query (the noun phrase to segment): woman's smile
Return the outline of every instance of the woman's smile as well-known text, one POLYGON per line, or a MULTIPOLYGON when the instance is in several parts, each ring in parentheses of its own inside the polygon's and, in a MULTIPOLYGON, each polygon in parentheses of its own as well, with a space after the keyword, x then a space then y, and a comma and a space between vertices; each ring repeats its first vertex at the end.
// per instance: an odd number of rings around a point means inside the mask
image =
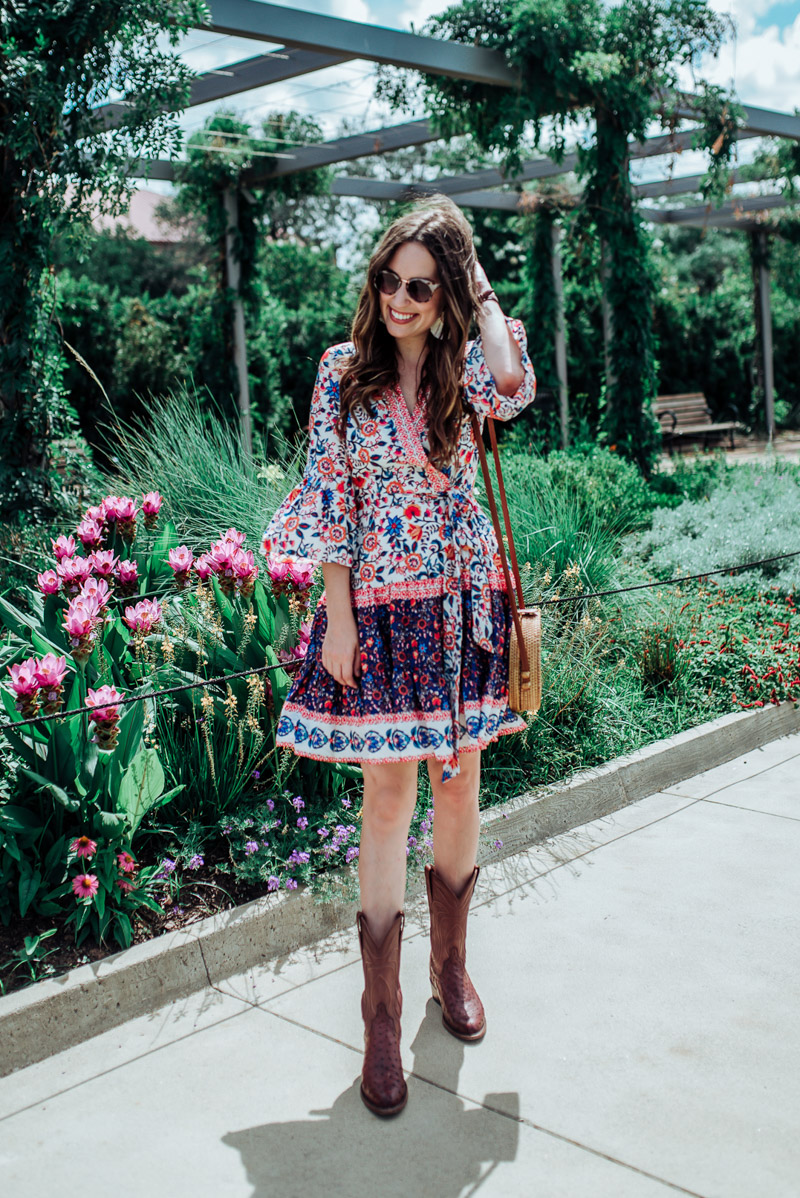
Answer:
POLYGON ((389 313, 393 321, 397 323, 407 323, 417 315, 416 313, 408 313, 400 312, 389 306, 389 313))

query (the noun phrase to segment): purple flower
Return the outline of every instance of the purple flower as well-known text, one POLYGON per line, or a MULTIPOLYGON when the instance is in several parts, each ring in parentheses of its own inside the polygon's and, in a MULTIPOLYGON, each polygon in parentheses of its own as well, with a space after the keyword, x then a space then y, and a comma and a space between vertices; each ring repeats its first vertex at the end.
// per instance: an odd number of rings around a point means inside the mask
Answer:
POLYGON ((256 780, 260 779, 260 771, 256 770, 254 770, 251 775, 252 778, 256 780))
POLYGON ((302 851, 294 849, 288 860, 287 864, 293 865, 306 864, 310 859, 310 853, 306 851, 302 851))
POLYGON ((349 809, 352 804, 350 799, 344 798, 341 800, 341 804, 344 808, 349 809))
POLYGON ((308 820, 305 816, 298 818, 297 823, 297 827, 302 830, 305 830, 308 826, 308 820))
POLYGON ((322 839, 326 838, 329 834, 329 829, 324 826, 318 829, 318 834, 322 839))
POLYGON ((175 869, 177 863, 173 860, 168 858, 164 858, 161 864, 161 868, 165 874, 171 874, 175 869))
POLYGON ((232 825, 230 824, 226 824, 222 829, 223 834, 230 834, 230 833, 232 829, 232 825))
POLYGON ((263 840, 265 841, 262 841, 262 846, 265 848, 270 848, 269 843, 267 840, 263 840))
POLYGON ((287 878, 285 885, 286 890, 292 890, 297 889, 298 884, 296 880, 292 878, 287 878))
POLYGON ((267 798, 266 803, 267 809, 273 813, 275 804, 273 800, 267 798))
POLYGON ((503 841, 499 839, 495 839, 493 843, 493 847, 498 848, 503 847, 503 841))
POLYGON ((267 884, 267 891, 273 891, 278 890, 280 886, 280 878, 273 876, 269 876, 267 884))
POLYGON ((408 836, 408 842, 409 846, 413 847, 417 845, 417 839, 413 836, 408 836))
POLYGON ((346 850, 345 860, 347 864, 351 863, 354 859, 358 857, 359 853, 359 847, 352 846, 346 850))
POLYGON ((423 820, 420 824, 420 830, 424 833, 429 832, 431 826, 429 820, 423 820))
POLYGON ((257 851, 259 847, 257 841, 250 840, 245 843, 244 850, 246 855, 249 855, 257 851))
POLYGON ((204 864, 204 860, 203 856, 199 854, 195 854, 190 859, 188 863, 190 869, 195 870, 204 864))
POLYGON ((306 806, 303 800, 299 795, 292 798, 292 804, 296 811, 302 810, 306 806))

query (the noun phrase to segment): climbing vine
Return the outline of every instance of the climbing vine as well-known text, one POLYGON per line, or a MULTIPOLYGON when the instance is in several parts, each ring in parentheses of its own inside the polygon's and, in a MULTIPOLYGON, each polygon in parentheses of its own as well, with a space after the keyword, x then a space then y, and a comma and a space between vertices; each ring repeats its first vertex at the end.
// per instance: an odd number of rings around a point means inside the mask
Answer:
MULTIPOLYGON (((679 91, 687 70, 693 73, 704 56, 719 51, 728 23, 703 0, 629 0, 615 7, 593 0, 464 0, 429 20, 423 30, 428 35, 500 49, 521 81, 516 89, 382 69, 378 92, 397 108, 408 109, 420 98, 440 135, 469 132, 484 150, 498 155, 511 179, 532 146, 562 161, 569 134, 580 135, 576 172, 583 185, 583 201, 603 245, 605 295, 611 312, 607 378, 602 425, 602 438, 649 473, 659 447, 659 432, 651 410, 655 379, 652 321, 653 292, 646 245, 629 178, 628 142, 647 138, 656 123, 668 131, 688 104, 679 91), (591 140, 584 137, 587 121, 595 127, 591 140)), ((718 88, 696 81, 690 103, 698 123, 695 144, 709 153, 704 192, 709 201, 718 202, 726 192, 739 112, 730 97, 718 88)), ((548 288, 545 270, 540 286, 548 288)))

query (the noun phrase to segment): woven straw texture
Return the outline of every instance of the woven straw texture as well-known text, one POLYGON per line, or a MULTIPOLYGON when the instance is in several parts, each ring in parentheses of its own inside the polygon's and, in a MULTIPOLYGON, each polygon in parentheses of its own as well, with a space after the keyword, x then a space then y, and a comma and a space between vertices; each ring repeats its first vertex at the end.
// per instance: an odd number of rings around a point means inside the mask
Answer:
POLYGON ((519 615, 525 646, 527 650, 530 667, 530 679, 528 685, 523 685, 520 650, 516 628, 512 623, 509 662, 509 705, 512 711, 537 713, 541 704, 542 688, 541 663, 541 611, 535 607, 528 609, 519 609, 519 615))

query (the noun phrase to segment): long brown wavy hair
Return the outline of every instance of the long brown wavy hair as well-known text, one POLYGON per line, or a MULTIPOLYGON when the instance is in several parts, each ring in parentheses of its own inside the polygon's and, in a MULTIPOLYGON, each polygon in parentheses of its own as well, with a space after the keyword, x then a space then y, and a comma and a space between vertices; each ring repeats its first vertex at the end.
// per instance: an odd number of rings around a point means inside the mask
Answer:
POLYGON ((420 381, 421 390, 429 385, 428 413, 429 459, 439 469, 454 462, 464 412, 462 380, 465 351, 471 320, 479 305, 474 277, 475 257, 471 227, 458 206, 445 195, 433 195, 390 224, 372 255, 352 326, 351 338, 356 350, 339 378, 340 411, 335 428, 343 440, 348 414, 360 405, 373 418, 372 397, 398 381, 396 342, 379 318, 380 308, 375 279, 379 271, 385 268, 399 246, 408 241, 420 242, 436 259, 441 286, 443 331, 440 340, 430 333, 420 381))

